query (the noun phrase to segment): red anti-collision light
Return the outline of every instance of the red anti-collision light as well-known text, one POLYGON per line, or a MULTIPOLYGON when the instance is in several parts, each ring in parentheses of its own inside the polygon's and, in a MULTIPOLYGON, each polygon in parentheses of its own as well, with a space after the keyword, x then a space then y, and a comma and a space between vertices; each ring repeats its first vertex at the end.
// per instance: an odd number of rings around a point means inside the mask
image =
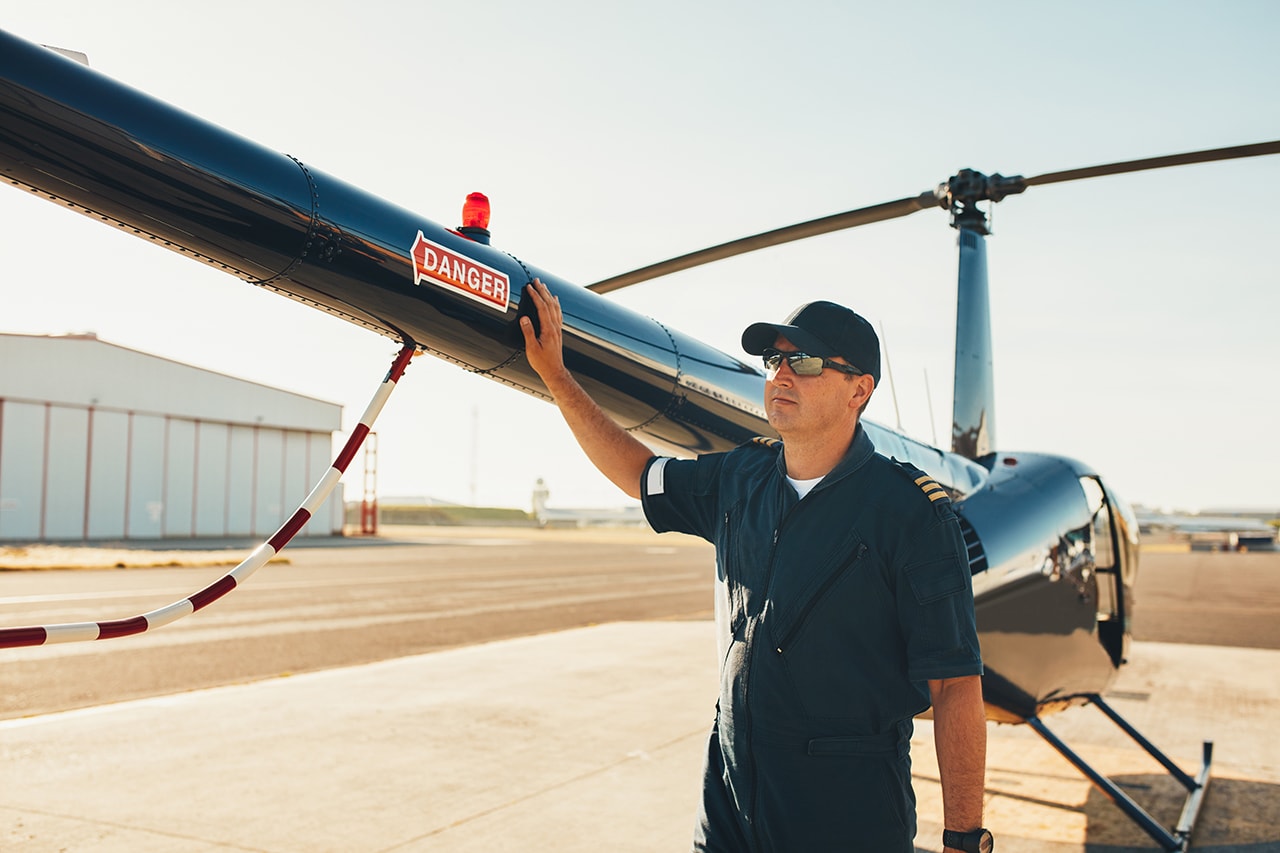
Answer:
POLYGON ((475 228, 488 229, 490 217, 490 204, 488 199, 483 193, 473 192, 468 195, 462 211, 462 226, 468 228, 475 228))

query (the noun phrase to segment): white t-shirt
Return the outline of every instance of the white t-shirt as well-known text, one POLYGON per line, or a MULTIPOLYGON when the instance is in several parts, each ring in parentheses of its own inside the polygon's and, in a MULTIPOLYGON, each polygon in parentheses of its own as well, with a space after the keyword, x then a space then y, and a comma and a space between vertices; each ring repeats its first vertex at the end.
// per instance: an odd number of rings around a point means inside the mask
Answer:
POLYGON ((798 494, 799 498, 802 499, 824 478, 820 476, 816 478, 800 480, 787 476, 786 479, 791 484, 798 494))

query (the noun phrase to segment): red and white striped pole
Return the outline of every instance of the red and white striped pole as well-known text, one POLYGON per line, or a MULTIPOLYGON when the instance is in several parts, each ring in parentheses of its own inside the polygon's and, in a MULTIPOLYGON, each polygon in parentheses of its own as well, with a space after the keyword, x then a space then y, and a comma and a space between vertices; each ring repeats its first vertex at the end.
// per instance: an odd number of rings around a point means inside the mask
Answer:
POLYGON ((288 521, 228 574, 187 598, 141 615, 119 620, 10 628, 0 628, 0 648, 107 639, 137 634, 168 624, 202 609, 227 594, 282 550, 330 494, 367 435, 373 423, 407 366, 415 350, 415 345, 405 344, 398 354, 389 372, 333 464, 288 521))

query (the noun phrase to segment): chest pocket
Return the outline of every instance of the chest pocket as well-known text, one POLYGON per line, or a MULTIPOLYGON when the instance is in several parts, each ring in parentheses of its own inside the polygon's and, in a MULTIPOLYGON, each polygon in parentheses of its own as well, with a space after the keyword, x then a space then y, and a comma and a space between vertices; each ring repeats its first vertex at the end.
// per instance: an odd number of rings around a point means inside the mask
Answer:
MULTIPOLYGON (((775 622, 772 626, 772 635, 775 641, 775 651, 784 655, 809 621, 813 612, 832 592, 834 588, 851 575, 866 569, 868 546, 856 537, 839 555, 825 561, 821 567, 823 571, 817 573, 806 587, 799 591, 775 611, 775 622)), ((783 604, 779 589, 775 591, 774 604, 783 604)))

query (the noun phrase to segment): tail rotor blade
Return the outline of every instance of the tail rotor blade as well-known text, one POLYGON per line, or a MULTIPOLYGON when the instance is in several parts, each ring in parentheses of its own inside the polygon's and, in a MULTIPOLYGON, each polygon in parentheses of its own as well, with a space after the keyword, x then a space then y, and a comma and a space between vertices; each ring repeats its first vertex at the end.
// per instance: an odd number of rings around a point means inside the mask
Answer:
POLYGON ((588 289, 600 293, 606 293, 631 285, 734 256, 814 236, 904 216, 926 208, 938 206, 938 199, 934 192, 930 191, 915 196, 849 211, 796 224, 731 241, 660 262, 591 284, 588 289))

